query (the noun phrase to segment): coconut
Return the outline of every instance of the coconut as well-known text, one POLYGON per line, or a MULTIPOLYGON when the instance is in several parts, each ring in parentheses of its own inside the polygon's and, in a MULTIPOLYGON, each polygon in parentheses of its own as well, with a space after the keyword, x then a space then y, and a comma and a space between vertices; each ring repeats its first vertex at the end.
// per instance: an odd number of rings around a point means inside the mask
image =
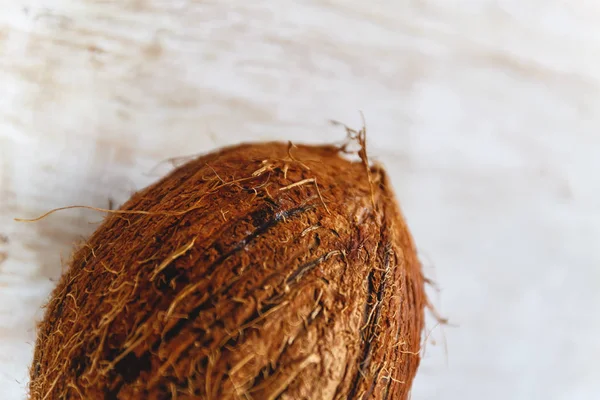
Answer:
POLYGON ((183 165, 157 183, 135 194, 120 210, 111 211, 97 231, 73 255, 69 268, 52 294, 39 329, 31 373, 30 399, 406 399, 419 364, 425 298, 422 272, 408 228, 400 212, 383 167, 369 165, 363 146, 360 160, 353 161, 345 155, 346 147, 324 146, 291 146, 282 142, 233 146, 195 159, 183 165))

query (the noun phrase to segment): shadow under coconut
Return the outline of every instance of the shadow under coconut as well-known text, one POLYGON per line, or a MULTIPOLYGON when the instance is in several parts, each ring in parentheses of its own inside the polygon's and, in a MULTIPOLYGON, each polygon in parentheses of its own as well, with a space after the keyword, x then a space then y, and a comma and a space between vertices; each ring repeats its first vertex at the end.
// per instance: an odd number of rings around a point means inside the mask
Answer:
POLYGON ((72 210, 68 212, 57 213, 44 219, 27 225, 35 229, 35 233, 29 236, 28 240, 23 243, 35 256, 37 260, 37 269, 36 278, 41 279, 48 279, 55 283, 59 280, 62 274, 68 267, 68 263, 72 253, 92 234, 99 224, 92 222, 102 220, 102 215, 94 215, 86 210, 72 210))

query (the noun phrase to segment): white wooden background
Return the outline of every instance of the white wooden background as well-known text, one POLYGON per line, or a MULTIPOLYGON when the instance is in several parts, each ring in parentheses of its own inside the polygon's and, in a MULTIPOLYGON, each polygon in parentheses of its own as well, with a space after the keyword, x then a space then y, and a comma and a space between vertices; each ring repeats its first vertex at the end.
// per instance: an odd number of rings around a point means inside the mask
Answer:
POLYGON ((434 303, 457 326, 434 329, 413 394, 414 399, 504 400, 559 399, 600 399, 600 39, 600 2, 589 0, 298 0, 0 0, 0 366, 0 399, 24 399, 39 309, 61 272, 61 259, 67 259, 73 243, 91 233, 103 215, 82 210, 64 211, 36 224, 15 223, 13 217, 34 217, 54 207, 77 204, 106 207, 110 198, 119 203, 169 169, 159 162, 170 157, 199 153, 240 141, 276 139, 318 143, 342 140, 345 133, 327 123, 332 118, 359 127, 361 109, 368 122, 371 155, 388 166, 429 275, 441 286, 434 303))

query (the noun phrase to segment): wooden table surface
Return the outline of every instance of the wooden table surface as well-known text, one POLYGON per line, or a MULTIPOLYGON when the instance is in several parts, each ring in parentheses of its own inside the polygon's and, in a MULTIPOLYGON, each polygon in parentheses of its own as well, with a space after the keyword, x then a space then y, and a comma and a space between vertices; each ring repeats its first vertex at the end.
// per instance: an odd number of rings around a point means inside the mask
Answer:
POLYGON ((92 232, 104 215, 84 210, 63 211, 34 224, 14 222, 13 217, 35 217, 52 208, 77 204, 105 207, 112 201, 117 204, 170 169, 167 158, 206 152, 220 146, 243 141, 273 139, 301 142, 334 142, 343 139, 345 133, 328 122, 333 119, 360 127, 360 109, 366 115, 372 157, 386 164, 415 237, 427 274, 439 284, 439 292, 432 291, 433 301, 454 326, 436 327, 432 320, 424 359, 413 393, 413 399, 518 399, 600 399, 600 154, 600 4, 592 1, 524 0, 309 0, 305 1, 179 0, 4 0, 0 14, 0 386, 2 400, 24 399, 39 310, 68 260, 73 244, 92 232))

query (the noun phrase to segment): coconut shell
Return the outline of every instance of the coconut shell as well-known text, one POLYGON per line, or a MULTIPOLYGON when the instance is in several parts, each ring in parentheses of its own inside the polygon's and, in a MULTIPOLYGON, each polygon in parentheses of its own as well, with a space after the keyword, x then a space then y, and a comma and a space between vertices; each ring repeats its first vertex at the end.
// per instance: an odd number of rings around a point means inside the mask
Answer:
POLYGON ((69 267, 51 296, 39 331, 31 373, 30 398, 35 400, 94 399, 406 399, 418 366, 425 299, 422 272, 409 231, 400 213, 384 170, 363 161, 352 162, 342 155, 343 149, 332 146, 289 146, 280 142, 234 146, 196 159, 180 167, 159 182, 135 194, 121 209, 111 213, 88 241, 75 252, 69 267))

